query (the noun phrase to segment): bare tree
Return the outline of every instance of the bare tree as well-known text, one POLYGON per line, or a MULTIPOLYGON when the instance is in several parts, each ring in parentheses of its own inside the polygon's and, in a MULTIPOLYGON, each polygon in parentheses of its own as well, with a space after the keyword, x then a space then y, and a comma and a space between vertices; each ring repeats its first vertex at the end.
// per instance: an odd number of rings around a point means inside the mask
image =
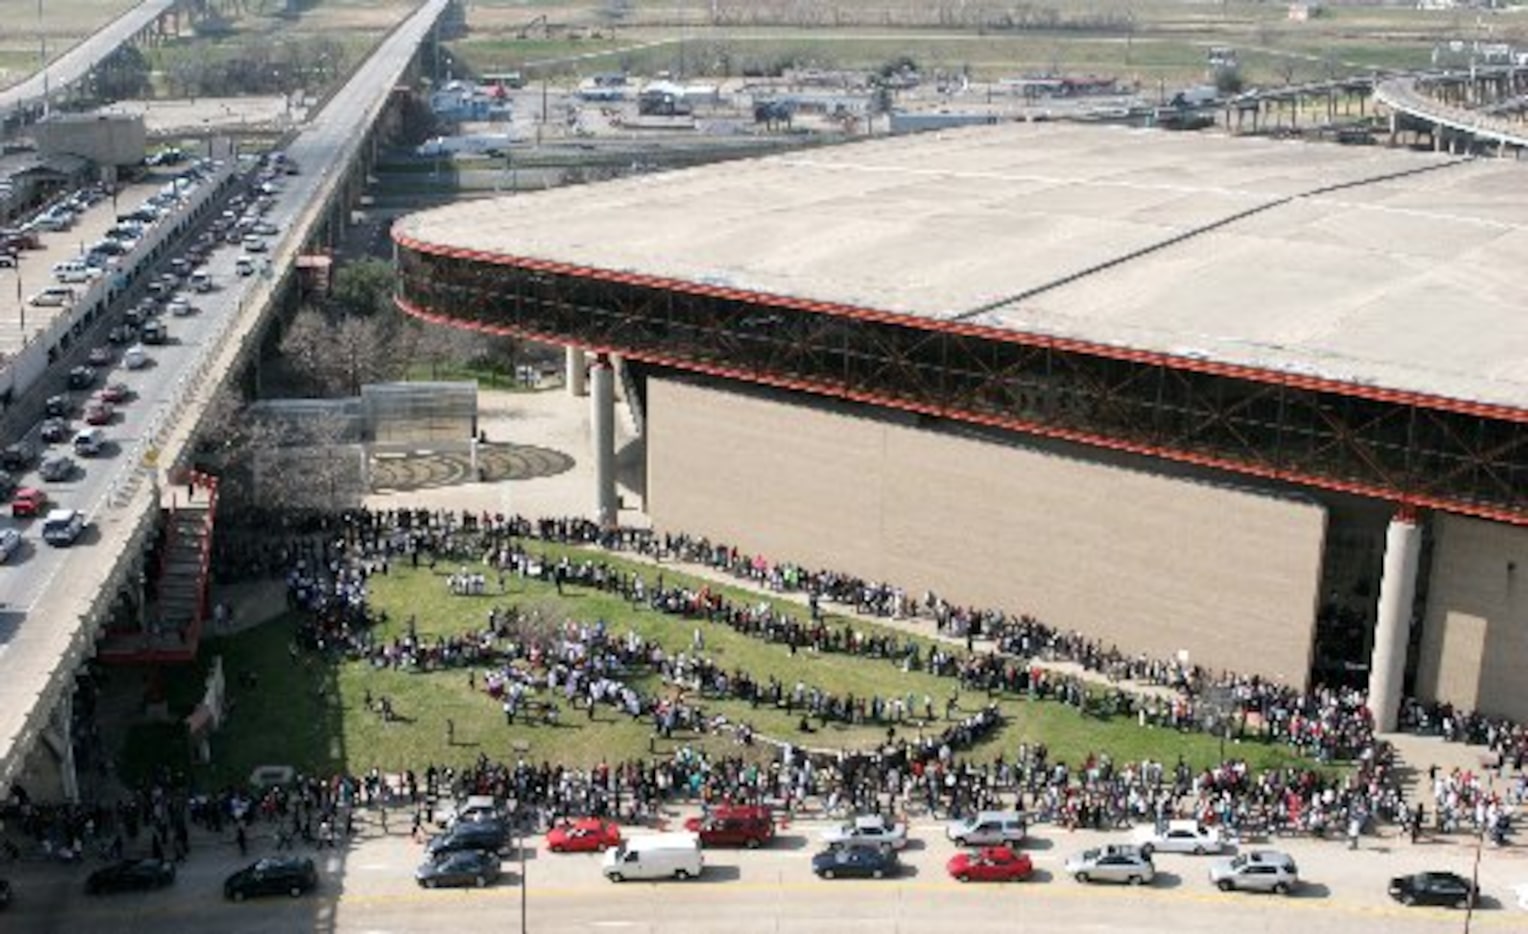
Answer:
POLYGON ((367 316, 347 315, 331 318, 313 306, 304 306, 294 315, 280 341, 280 351, 301 381, 320 396, 358 395, 363 384, 390 379, 399 376, 404 358, 396 353, 393 340, 396 327, 393 318, 380 315, 367 316))

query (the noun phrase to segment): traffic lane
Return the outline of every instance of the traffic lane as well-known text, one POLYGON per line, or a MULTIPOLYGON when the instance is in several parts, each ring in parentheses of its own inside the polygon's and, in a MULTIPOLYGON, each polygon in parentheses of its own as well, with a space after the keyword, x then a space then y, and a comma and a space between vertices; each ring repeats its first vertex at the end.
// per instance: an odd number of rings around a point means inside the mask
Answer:
MULTIPOLYGON (((20 478, 21 483, 43 487, 59 506, 84 509, 88 518, 98 518, 114 485, 125 481, 132 471, 142 469, 143 438, 154 426, 160 409, 169 406, 186 388, 181 382, 217 337, 224 321, 235 314, 244 291, 233 274, 237 246, 227 245, 213 251, 207 267, 220 287, 209 293, 187 294, 199 310, 187 317, 162 316, 170 328, 170 343, 145 348, 152 363, 143 369, 129 370, 122 364, 120 349, 113 367, 98 369, 96 383, 88 390, 69 393, 77 408, 92 391, 110 382, 123 382, 134 392, 132 400, 118 407, 114 422, 103 427, 111 447, 103 457, 75 458, 81 468, 69 482, 43 483, 34 468, 20 478)), ((22 529, 30 547, 24 561, 15 561, 0 569, 0 602, 29 609, 35 607, 71 558, 88 561, 89 536, 70 549, 54 549, 41 543, 35 530, 41 526, 36 520, 22 529)), ((43 449, 45 453, 72 453, 68 442, 43 449)), ((118 302, 109 314, 115 319, 125 302, 118 302)), ((82 424, 76 411, 70 426, 77 430, 82 424)), ((28 436, 36 441, 35 425, 28 436)))
MULTIPOLYGON (((549 854, 536 837, 525 861, 530 925, 538 931, 630 927, 667 931, 716 931, 718 917, 737 930, 878 930, 911 923, 958 930, 1053 930, 1055 919, 1065 918, 1068 929, 1191 931, 1346 932, 1453 931, 1463 922, 1460 911, 1399 907, 1384 892, 1389 876, 1425 867, 1467 870, 1474 850, 1465 846, 1374 843, 1354 854, 1338 843, 1294 841, 1278 845, 1295 856, 1309 884, 1301 894, 1285 897, 1218 892, 1206 880, 1209 858, 1159 855, 1160 882, 1146 888, 1079 884, 1063 876, 1058 867, 1072 853, 1120 835, 1043 833, 1027 848, 1038 866, 1035 880, 1023 883, 962 885, 946 878, 943 864, 954 851, 936 826, 920 827, 903 858, 908 867, 900 878, 876 881, 817 880, 808 868, 821 825, 790 828, 773 847, 756 851, 710 850, 703 879, 685 883, 611 883, 602 878, 598 854, 549 854)), ((320 893, 298 899, 276 898, 237 906, 221 900, 221 881, 228 873, 271 848, 261 825, 250 858, 240 858, 230 843, 199 843, 172 890, 100 900, 81 895, 83 872, 65 867, 41 867, 17 883, 16 919, 57 919, 71 931, 153 931, 192 918, 202 931, 329 929, 340 931, 426 931, 517 923, 521 896, 518 851, 506 851, 506 881, 485 890, 421 890, 411 879, 424 848, 403 835, 365 837, 348 851, 315 854, 321 870, 320 893)), ((1487 905, 1473 919, 1480 930, 1518 930, 1528 916, 1504 904, 1525 863, 1515 852, 1485 851, 1480 872, 1487 905)))

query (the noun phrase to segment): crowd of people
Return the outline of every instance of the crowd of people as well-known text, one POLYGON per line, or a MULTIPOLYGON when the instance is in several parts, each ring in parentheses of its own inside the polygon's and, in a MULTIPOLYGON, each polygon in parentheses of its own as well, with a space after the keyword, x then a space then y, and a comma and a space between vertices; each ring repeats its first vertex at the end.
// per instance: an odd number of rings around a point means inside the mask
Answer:
MULTIPOLYGON (((745 801, 834 813, 880 809, 956 816, 1003 803, 1065 826, 1102 828, 1187 815, 1244 832, 1327 832, 1380 819, 1422 831, 1424 807, 1403 799, 1387 746, 1375 739, 1363 692, 1345 687, 1300 691, 1266 680, 1131 654, 1025 615, 956 605, 931 592, 915 597, 891 585, 764 559, 703 538, 601 526, 578 518, 533 519, 420 510, 252 517, 247 527, 221 525, 214 568, 219 581, 284 576, 288 603, 303 619, 293 651, 341 654, 385 668, 462 669, 487 703, 502 704, 508 720, 566 706, 647 720, 658 737, 725 728, 745 744, 755 741, 752 726, 706 715, 708 699, 731 698, 800 715, 793 735, 773 737, 774 755, 713 756, 684 744, 668 755, 580 769, 555 763, 479 761, 466 769, 408 764, 391 776, 308 778, 257 793, 235 787, 195 796, 165 776, 116 809, 18 805, 24 835, 67 853, 149 831, 155 846, 183 856, 186 824, 235 828, 242 848, 249 829, 268 823, 280 844, 329 842, 354 830, 355 810, 410 804, 417 830, 439 797, 476 792, 503 795, 544 819, 579 813, 650 819, 670 801, 745 801), (413 620, 387 639, 376 634, 387 618, 367 601, 367 580, 396 566, 427 567, 442 575, 449 594, 500 596, 517 577, 600 590, 690 625, 703 620, 799 653, 848 653, 950 680, 949 696, 849 694, 722 665, 707 651, 698 625, 688 651, 672 651, 633 632, 613 633, 599 620, 532 620, 523 606, 495 604, 478 630, 421 637, 413 620), (995 751, 985 762, 966 754, 1002 726, 1000 695, 1053 701, 1167 730, 1211 730, 1229 738, 1284 743, 1311 760, 1313 766, 1256 771, 1234 756, 1203 771, 1151 759, 1121 763, 1100 751, 1079 762, 1061 761, 1040 744, 995 751), (695 563, 766 591, 804 595, 806 612, 798 615, 767 601, 733 600, 720 589, 665 571, 674 563, 695 563), (888 727, 886 742, 866 751, 824 749, 816 734, 830 722, 888 727), (592 557, 577 560, 545 550, 538 543, 588 545, 653 561, 647 574, 592 557), (928 624, 929 638, 829 617, 828 604, 873 617, 928 624), (658 674, 662 688, 644 694, 630 683, 636 671, 658 674), (1318 764, 1352 762, 1339 779, 1318 764)), ((1497 792, 1473 773, 1435 773, 1433 830, 1505 829, 1512 806, 1528 798, 1528 728, 1501 720, 1408 701, 1402 727, 1490 746, 1500 771, 1515 770, 1517 786, 1497 792)))

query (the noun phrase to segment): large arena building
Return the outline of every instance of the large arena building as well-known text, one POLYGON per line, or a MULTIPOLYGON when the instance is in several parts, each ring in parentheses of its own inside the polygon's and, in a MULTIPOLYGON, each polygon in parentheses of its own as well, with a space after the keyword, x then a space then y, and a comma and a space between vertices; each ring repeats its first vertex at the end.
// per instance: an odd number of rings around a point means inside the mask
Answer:
POLYGON ((891 139, 425 211, 396 225, 400 306, 419 317, 591 351, 600 512, 614 510, 610 398, 617 378, 640 415, 644 461, 636 479, 655 527, 704 533, 783 560, 841 569, 967 604, 1003 607, 1137 651, 1291 682, 1365 682, 1385 727, 1404 693, 1522 718, 1528 711, 1528 414, 1528 167, 1404 151, 1038 123, 891 139))

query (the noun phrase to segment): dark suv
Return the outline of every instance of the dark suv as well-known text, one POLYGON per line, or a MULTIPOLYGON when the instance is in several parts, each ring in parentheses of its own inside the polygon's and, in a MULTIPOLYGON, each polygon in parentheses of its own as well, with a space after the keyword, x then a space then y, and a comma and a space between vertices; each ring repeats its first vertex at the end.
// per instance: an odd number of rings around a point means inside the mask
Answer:
POLYGON ((755 806, 722 806, 714 809, 705 817, 690 818, 686 823, 686 829, 697 834, 704 847, 735 846, 755 848, 769 843, 774 838, 775 829, 771 814, 767 808, 755 806))
POLYGON ((428 856, 433 859, 440 854, 465 850, 479 850, 496 853, 506 845, 508 832, 504 824, 496 820, 459 822, 449 831, 431 839, 427 848, 428 856))

